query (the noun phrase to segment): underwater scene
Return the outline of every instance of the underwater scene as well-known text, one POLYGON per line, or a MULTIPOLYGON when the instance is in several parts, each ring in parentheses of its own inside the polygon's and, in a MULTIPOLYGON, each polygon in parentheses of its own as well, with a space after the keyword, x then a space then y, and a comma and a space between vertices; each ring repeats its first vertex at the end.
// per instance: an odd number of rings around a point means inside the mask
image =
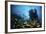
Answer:
POLYGON ((18 29, 31 28, 41 28, 42 26, 42 6, 38 6, 30 5, 10 5, 11 18, 11 26, 10 24, 12 30, 13 29, 18 29))

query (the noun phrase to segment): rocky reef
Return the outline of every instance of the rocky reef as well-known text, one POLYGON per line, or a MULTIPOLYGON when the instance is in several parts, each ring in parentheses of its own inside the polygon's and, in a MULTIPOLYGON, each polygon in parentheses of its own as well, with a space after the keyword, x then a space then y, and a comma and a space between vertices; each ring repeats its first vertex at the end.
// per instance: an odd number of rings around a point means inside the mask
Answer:
POLYGON ((34 19, 32 20, 28 19, 30 20, 23 21, 22 19, 17 19, 16 17, 12 17, 11 22, 11 29, 16 29, 27 28, 40 28, 41 27, 41 23, 39 23, 39 21, 34 19))

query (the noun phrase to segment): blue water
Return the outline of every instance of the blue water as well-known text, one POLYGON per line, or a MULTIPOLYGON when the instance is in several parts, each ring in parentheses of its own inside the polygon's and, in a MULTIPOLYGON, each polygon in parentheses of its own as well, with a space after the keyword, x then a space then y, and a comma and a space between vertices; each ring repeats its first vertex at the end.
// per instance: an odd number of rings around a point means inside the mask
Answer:
POLYGON ((23 5, 11 5, 10 9, 11 7, 11 13, 12 15, 16 15, 16 13, 19 17, 20 16, 25 19, 25 20, 30 18, 29 15, 29 10, 33 9, 37 9, 38 18, 41 19, 42 15, 42 7, 40 6, 35 6, 23 5))

